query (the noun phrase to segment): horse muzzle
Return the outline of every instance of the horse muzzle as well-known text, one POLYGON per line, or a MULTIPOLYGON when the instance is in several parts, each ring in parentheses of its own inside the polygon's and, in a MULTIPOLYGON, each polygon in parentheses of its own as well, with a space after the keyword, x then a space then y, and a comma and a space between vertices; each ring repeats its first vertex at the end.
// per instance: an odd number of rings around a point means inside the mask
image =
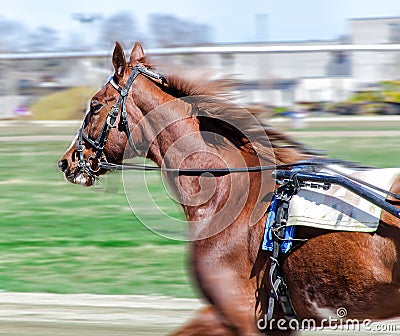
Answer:
POLYGON ((68 182, 76 184, 87 187, 92 186, 98 178, 97 175, 99 171, 97 160, 95 164, 93 160, 84 161, 80 164, 76 165, 70 165, 67 159, 61 159, 58 163, 58 169, 64 173, 65 178, 68 182))

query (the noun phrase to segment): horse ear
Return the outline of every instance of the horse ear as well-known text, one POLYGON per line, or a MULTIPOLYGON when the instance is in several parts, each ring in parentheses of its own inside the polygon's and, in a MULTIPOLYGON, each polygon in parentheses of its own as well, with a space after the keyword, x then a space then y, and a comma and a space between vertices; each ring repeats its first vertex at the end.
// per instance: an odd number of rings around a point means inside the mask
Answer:
POLYGON ((140 60, 145 56, 142 46, 139 42, 136 42, 131 52, 130 58, 130 62, 133 63, 140 60))
POLYGON ((113 53, 112 60, 115 71, 118 76, 122 76, 126 68, 127 64, 125 57, 125 54, 123 48, 119 42, 116 42, 116 44, 113 53))

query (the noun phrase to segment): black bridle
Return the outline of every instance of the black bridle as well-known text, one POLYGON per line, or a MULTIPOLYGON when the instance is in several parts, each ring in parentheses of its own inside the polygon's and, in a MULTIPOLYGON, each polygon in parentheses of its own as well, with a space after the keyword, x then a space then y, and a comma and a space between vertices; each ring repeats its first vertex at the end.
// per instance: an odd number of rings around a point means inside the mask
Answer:
POLYGON ((111 77, 108 82, 115 89, 119 92, 119 96, 116 102, 107 115, 105 122, 98 136, 95 140, 91 139, 84 131, 84 129, 87 125, 86 118, 78 132, 78 138, 76 144, 76 149, 78 157, 78 166, 82 174, 85 173, 92 178, 96 179, 98 177, 95 175, 101 168, 106 169, 105 164, 108 164, 107 159, 104 153, 104 149, 111 129, 116 127, 115 123, 120 112, 120 123, 122 127, 122 131, 126 134, 130 148, 136 156, 140 156, 133 142, 129 126, 128 117, 126 109, 126 100, 131 87, 136 78, 141 74, 162 85, 167 86, 166 78, 161 74, 153 71, 141 65, 132 66, 132 71, 125 85, 122 87, 111 77), (94 149, 95 155, 85 160, 83 152, 85 147, 84 142, 94 149), (96 168, 93 167, 93 162, 96 162, 96 168))

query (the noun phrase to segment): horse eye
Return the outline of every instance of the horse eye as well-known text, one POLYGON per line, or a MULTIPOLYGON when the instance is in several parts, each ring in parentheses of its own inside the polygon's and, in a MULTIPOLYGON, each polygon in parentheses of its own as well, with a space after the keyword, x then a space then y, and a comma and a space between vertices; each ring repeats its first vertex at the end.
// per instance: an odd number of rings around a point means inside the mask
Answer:
POLYGON ((98 111, 103 107, 103 104, 96 100, 92 100, 90 105, 91 111, 91 112, 95 114, 99 112, 98 111))

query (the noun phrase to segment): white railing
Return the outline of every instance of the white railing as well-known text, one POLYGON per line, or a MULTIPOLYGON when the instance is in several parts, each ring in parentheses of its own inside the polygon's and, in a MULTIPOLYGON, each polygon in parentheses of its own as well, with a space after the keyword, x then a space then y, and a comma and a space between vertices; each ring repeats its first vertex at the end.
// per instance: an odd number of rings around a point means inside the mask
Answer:
MULTIPOLYGON (((179 63, 192 68, 196 66, 215 69, 225 77, 238 79, 243 84, 240 88, 243 92, 243 103, 261 103, 282 106, 288 106, 297 101, 340 101, 347 97, 361 85, 387 80, 400 79, 400 44, 333 44, 328 43, 324 44, 278 44, 220 45, 145 49, 147 55, 154 56, 165 56, 165 61, 174 65, 179 63), (346 55, 346 59, 351 69, 343 74, 335 75, 326 70, 331 63, 342 52, 346 55)), ((13 62, 34 60, 69 59, 83 60, 80 62, 71 62, 70 68, 63 72, 62 82, 66 85, 102 83, 105 77, 112 69, 110 59, 113 48, 109 50, 89 51, 74 51, 11 53, 0 53, 0 82, 2 90, 1 99, 7 99, 7 104, 2 103, 3 108, 0 112, 0 118, 11 117, 15 106, 22 104, 16 103, 13 97, 17 95, 18 80, 25 79, 26 71, 14 70, 13 62), (83 61, 96 58, 99 62, 83 61), (79 78, 78 82, 73 78, 79 78)), ((26 100, 26 96, 20 96, 21 100, 26 100)), ((29 81, 36 74, 30 74, 29 81)))
MULTIPOLYGON (((203 46, 185 47, 163 48, 151 48, 146 50, 147 54, 156 56, 171 55, 214 54, 246 54, 269 53, 292 53, 315 52, 333 52, 346 51, 350 52, 365 51, 373 52, 400 51, 400 44, 332 44, 322 45, 269 45, 229 46, 203 46)), ((103 58, 111 55, 111 50, 107 51, 72 51, 21 53, 6 53, 0 54, 0 61, 48 59, 64 58, 103 58)))

